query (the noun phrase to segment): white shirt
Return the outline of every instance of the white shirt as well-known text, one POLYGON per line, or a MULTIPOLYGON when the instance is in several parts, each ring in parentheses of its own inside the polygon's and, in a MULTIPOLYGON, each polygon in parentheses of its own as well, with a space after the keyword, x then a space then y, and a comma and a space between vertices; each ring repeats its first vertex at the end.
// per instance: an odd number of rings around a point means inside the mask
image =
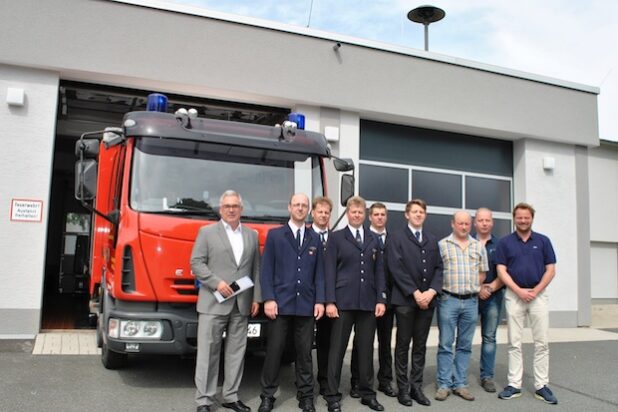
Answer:
POLYGON ((375 228, 372 226, 370 226, 370 230, 378 236, 378 237, 382 237, 382 242, 384 242, 385 244, 387 234, 386 230, 380 232, 375 228))
POLYGON ((232 248, 235 260, 237 265, 240 265, 241 258, 243 253, 244 247, 243 239, 242 234, 241 226, 240 222, 238 226, 235 231, 228 223, 222 220, 222 222, 229 240, 232 248))
POLYGON ((348 224, 348 227, 354 238, 356 239, 356 234, 357 230, 360 232, 360 236, 363 243, 364 241, 364 230, 363 226, 360 226, 358 229, 353 227, 352 226, 348 224))
POLYGON ((301 240, 299 246, 302 245, 303 239, 304 241, 305 229, 305 224, 301 225, 301 227, 297 227, 292 221, 291 218, 288 222, 288 225, 292 231, 293 234, 296 239, 296 236, 297 232, 300 228, 300 238, 301 240))
POLYGON ((312 229, 319 235, 323 232, 324 232, 323 237, 323 239, 325 243, 328 239, 328 235, 329 233, 327 229, 323 230, 316 226, 314 222, 312 225, 312 229))

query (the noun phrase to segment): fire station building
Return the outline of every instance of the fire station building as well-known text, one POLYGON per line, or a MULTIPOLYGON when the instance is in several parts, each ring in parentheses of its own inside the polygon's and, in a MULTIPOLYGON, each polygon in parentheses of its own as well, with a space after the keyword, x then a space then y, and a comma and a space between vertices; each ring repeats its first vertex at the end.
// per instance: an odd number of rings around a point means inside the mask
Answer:
MULTIPOLYGON (((305 114, 307 129, 325 134, 335 155, 354 159, 357 190, 370 203, 381 200, 389 209, 389 230, 404 226, 404 203, 419 196, 428 202, 427 228, 442 237, 450 233, 449 221, 454 211, 485 206, 494 210, 495 232, 501 236, 512 231, 511 209, 518 201, 530 202, 537 210, 533 229, 550 236, 558 258, 557 275, 549 287, 551 327, 589 326, 595 299, 618 300, 618 154, 618 145, 598 139, 597 88, 437 54, 281 24, 149 1, 22 0, 2 3, 0 11, 0 131, 0 174, 3 178, 0 195, 0 338, 31 338, 43 329, 87 327, 87 264, 90 227, 89 213, 74 199, 74 144, 82 133, 120 125, 123 113, 143 109, 149 92, 168 94, 171 107, 197 108, 200 116, 272 124, 279 122, 291 111, 305 114)), ((339 197, 338 174, 329 168, 328 192, 335 201, 339 197)), ((344 209, 338 205, 332 216, 338 216, 344 209)))

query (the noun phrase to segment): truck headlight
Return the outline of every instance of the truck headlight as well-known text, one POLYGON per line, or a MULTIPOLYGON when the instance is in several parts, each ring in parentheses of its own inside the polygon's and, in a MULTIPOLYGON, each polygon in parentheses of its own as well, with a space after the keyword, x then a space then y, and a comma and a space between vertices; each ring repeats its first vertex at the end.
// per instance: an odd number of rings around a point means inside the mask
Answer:
POLYGON ((163 325, 161 321, 143 320, 120 320, 119 335, 120 338, 131 339, 146 339, 153 340, 161 338, 163 331, 163 325))

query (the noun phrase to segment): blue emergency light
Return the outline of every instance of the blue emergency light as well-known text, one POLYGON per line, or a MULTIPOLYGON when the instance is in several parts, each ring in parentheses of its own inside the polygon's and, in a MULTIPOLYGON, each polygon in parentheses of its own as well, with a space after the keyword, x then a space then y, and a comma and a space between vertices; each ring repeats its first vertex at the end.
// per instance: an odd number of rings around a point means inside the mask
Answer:
POLYGON ((293 112, 288 115, 288 120, 297 124, 297 129, 304 130, 305 128, 305 116, 302 114, 293 112))
POLYGON ((153 93, 148 95, 147 102, 147 111, 167 112, 168 99, 165 95, 157 93, 153 93))

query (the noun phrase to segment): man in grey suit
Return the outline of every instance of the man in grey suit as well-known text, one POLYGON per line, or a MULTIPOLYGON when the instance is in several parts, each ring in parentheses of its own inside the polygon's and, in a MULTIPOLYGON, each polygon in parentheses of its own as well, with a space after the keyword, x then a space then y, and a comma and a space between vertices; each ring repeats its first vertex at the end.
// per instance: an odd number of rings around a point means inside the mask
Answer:
POLYGON ((240 224, 240 219, 243 207, 241 196, 236 192, 229 190, 221 195, 219 206, 221 218, 220 222, 202 227, 199 231, 191 254, 191 267, 194 274, 201 283, 197 306, 199 316, 197 357, 195 373, 197 412, 210 412, 215 400, 223 332, 226 331, 226 342, 224 352, 225 371, 222 392, 223 407, 239 412, 248 412, 252 410, 238 399, 238 391, 242 376, 247 338, 248 316, 257 316, 260 298, 259 265, 260 258, 257 232, 240 224), (244 276, 250 276, 255 286, 234 296, 233 283, 244 276), (216 290, 227 299, 220 303, 215 297, 216 290))

